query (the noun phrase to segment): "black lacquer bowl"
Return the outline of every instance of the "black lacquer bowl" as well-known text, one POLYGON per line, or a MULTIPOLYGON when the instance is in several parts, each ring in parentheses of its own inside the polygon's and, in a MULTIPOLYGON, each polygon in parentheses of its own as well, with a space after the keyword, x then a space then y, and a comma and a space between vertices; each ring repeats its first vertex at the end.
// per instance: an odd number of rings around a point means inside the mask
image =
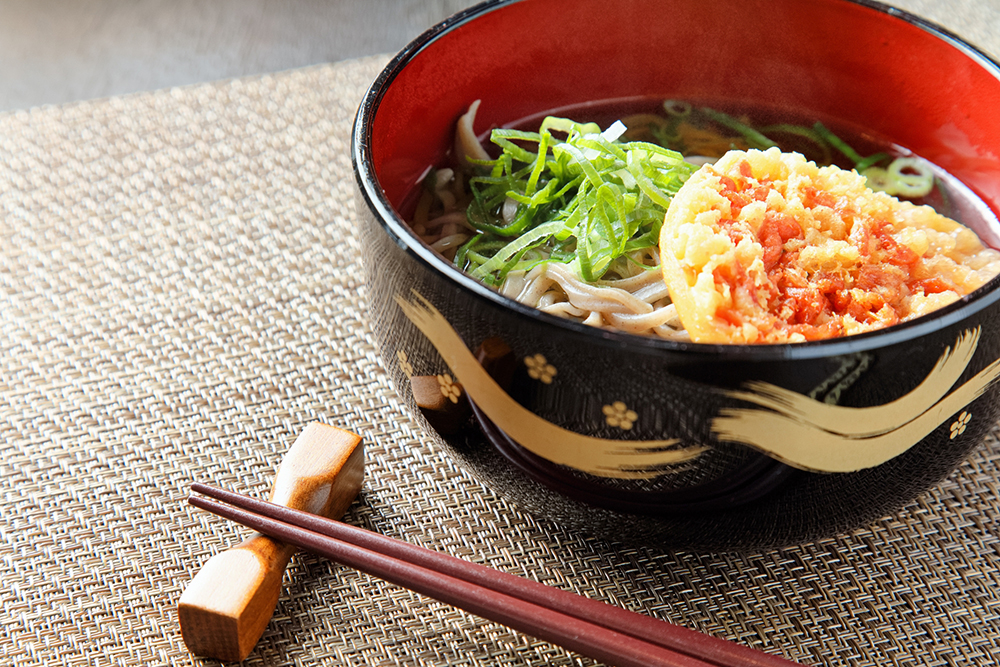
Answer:
POLYGON ((592 0, 530 0, 486 3, 449 19, 418 38, 392 60, 370 88, 358 112, 352 146, 371 318, 385 362, 401 395, 417 410, 414 389, 428 380, 454 420, 446 428, 428 412, 450 450, 486 483, 538 515, 572 529, 658 548, 745 549, 791 544, 851 529, 896 510, 952 472, 996 423, 1000 349, 999 279, 932 315, 874 333, 812 343, 743 346, 679 343, 591 328, 539 312, 507 299, 461 273, 414 237, 405 223, 409 196, 428 167, 445 161, 457 119, 474 99, 483 100, 476 131, 588 101, 638 97, 740 100, 843 122, 912 150, 949 171, 985 204, 984 213, 957 212, 989 245, 999 245, 995 216, 1000 200, 1000 68, 972 46, 920 19, 875 3, 840 0, 745 2, 730 0, 631 0, 611 4, 592 0))

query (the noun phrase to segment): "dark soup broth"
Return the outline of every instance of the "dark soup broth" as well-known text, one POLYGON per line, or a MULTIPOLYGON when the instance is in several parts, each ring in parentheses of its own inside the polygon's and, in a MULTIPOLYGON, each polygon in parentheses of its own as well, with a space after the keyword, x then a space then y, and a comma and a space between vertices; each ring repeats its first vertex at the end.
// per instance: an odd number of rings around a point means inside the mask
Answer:
MULTIPOLYGON (((570 118, 582 123, 592 122, 604 129, 619 119, 629 128, 625 137, 658 143, 688 156, 693 155, 708 142, 685 145, 680 128, 687 127, 703 131, 706 140, 714 135, 720 140, 711 147, 724 150, 708 157, 718 157, 728 149, 764 148, 761 138, 772 142, 785 152, 798 152, 819 165, 831 164, 844 169, 854 169, 857 163, 817 132, 816 126, 818 122, 846 147, 862 159, 884 154, 883 165, 898 157, 917 158, 933 175, 933 186, 928 194, 920 196, 894 195, 918 205, 929 205, 939 213, 972 229, 989 246, 1000 249, 1000 221, 990 207, 967 186, 940 166, 915 154, 910 150, 860 128, 836 119, 775 108, 752 106, 726 101, 669 100, 642 97, 593 102, 550 110, 508 123, 504 127, 530 131, 537 130, 544 117, 551 116, 570 118)), ((488 130, 479 137, 488 150, 493 149, 488 130)))
MULTIPOLYGON (((702 165, 713 163, 731 150, 778 149, 783 153, 798 153, 820 166, 832 165, 865 177, 850 196, 865 200, 866 187, 924 206, 973 230, 987 248, 1000 248, 1000 225, 994 212, 971 190, 945 170, 902 147, 845 123, 760 107, 749 108, 731 103, 641 98, 599 102, 557 109, 520 119, 475 137, 471 130, 478 102, 459 120, 449 162, 430 170, 405 205, 413 232, 454 265, 508 297, 559 316, 600 327, 685 341, 690 336, 660 274, 660 232, 672 199, 702 165)), ((1000 257, 991 251, 971 259, 978 277, 951 290, 961 297, 1000 267, 1000 257)), ((919 264, 909 264, 906 290, 916 289, 919 264)), ((826 296, 842 302, 853 288, 842 286, 826 296)), ((871 231, 878 235, 887 223, 880 216, 871 231)), ((939 238, 938 254, 956 243, 939 238)), ((891 298, 906 299, 926 292, 903 292, 891 298)), ((819 297, 814 307, 829 310, 826 297, 819 297)), ((882 247, 896 247, 901 241, 885 238, 882 247)), ((746 238, 746 232, 730 233, 730 239, 746 238)), ((763 228, 748 233, 763 235, 763 228)))

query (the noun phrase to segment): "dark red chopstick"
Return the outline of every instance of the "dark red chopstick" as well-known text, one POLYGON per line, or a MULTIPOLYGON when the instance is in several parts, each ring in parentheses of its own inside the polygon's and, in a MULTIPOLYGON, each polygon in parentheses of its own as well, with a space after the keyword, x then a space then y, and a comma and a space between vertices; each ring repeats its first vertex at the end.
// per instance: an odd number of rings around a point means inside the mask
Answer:
POLYGON ((586 656, 621 667, 710 667, 708 663, 549 609, 425 568, 350 544, 322 534, 205 498, 191 497, 191 504, 236 521, 270 536, 388 581, 528 634, 564 647, 586 656))
POLYGON ((558 589, 345 524, 201 484, 193 484, 191 490, 228 503, 233 507, 193 495, 191 504, 236 521, 287 542, 529 634, 620 667, 628 665, 714 665, 718 667, 789 667, 798 663, 558 589), (471 606, 465 595, 472 595, 471 606))

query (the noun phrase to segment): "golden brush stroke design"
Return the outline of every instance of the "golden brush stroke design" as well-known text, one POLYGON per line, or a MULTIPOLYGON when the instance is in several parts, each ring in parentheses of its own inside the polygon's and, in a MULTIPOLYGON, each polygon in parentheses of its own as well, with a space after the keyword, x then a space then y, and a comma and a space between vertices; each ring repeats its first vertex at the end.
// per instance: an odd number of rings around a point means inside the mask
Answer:
POLYGON ((871 437, 897 429, 904 423, 922 414, 939 401, 957 381, 971 360, 980 339, 981 329, 963 332, 956 342, 954 350, 947 348, 926 378, 911 392, 888 404, 864 408, 854 408, 828 404, 765 382, 751 382, 744 385, 748 391, 730 391, 724 392, 729 396, 753 403, 810 423, 821 429, 853 437, 871 437))
POLYGON ((926 379, 914 390, 896 401, 880 406, 857 408, 831 405, 764 383, 752 383, 756 392, 739 391, 723 392, 728 395, 766 407, 771 410, 733 408, 723 409, 713 421, 712 431, 720 441, 738 442, 754 447, 797 468, 826 472, 849 472, 877 466, 903 453, 983 394, 1000 376, 1000 360, 995 361, 951 393, 945 396, 968 364, 978 343, 981 331, 977 329, 963 333, 956 342, 954 350, 947 348, 926 379))
POLYGON ((662 474, 660 468, 692 459, 709 448, 704 446, 676 448, 681 440, 631 441, 611 440, 586 436, 560 427, 536 415, 516 402, 486 372, 445 317, 425 298, 415 291, 416 303, 397 296, 396 301, 408 319, 425 335, 441 355, 469 396, 495 424, 517 443, 546 460, 598 476, 611 478, 648 479, 662 474))

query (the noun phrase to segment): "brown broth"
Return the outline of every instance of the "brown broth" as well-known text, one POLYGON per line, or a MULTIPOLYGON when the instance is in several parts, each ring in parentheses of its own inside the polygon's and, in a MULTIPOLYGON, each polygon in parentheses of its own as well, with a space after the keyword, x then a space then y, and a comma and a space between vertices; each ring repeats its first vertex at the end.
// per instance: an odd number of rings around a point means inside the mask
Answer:
MULTIPOLYGON (((883 151, 894 157, 915 155, 912 151, 863 130, 833 119, 808 116, 783 110, 726 103, 715 100, 703 102, 686 100, 693 107, 706 106, 723 112, 755 128, 784 124, 810 127, 819 120, 863 157, 883 151)), ((990 207, 968 187, 944 169, 925 159, 935 174, 935 187, 926 197, 910 199, 914 204, 928 204, 939 213, 961 223, 975 231, 986 245, 1000 250, 1000 222, 990 207)), ((595 122, 602 128, 608 127, 615 121, 635 114, 646 113, 664 115, 662 98, 629 98, 616 100, 593 102, 551 110, 514 121, 503 127, 535 131, 545 116, 567 117, 581 123, 595 122)), ((785 133, 768 135, 784 151, 796 151, 821 164, 814 146, 807 140, 785 133)), ((853 168, 853 163, 843 155, 833 150, 831 163, 845 169, 853 168)), ((489 150, 489 131, 479 138, 489 150)))

